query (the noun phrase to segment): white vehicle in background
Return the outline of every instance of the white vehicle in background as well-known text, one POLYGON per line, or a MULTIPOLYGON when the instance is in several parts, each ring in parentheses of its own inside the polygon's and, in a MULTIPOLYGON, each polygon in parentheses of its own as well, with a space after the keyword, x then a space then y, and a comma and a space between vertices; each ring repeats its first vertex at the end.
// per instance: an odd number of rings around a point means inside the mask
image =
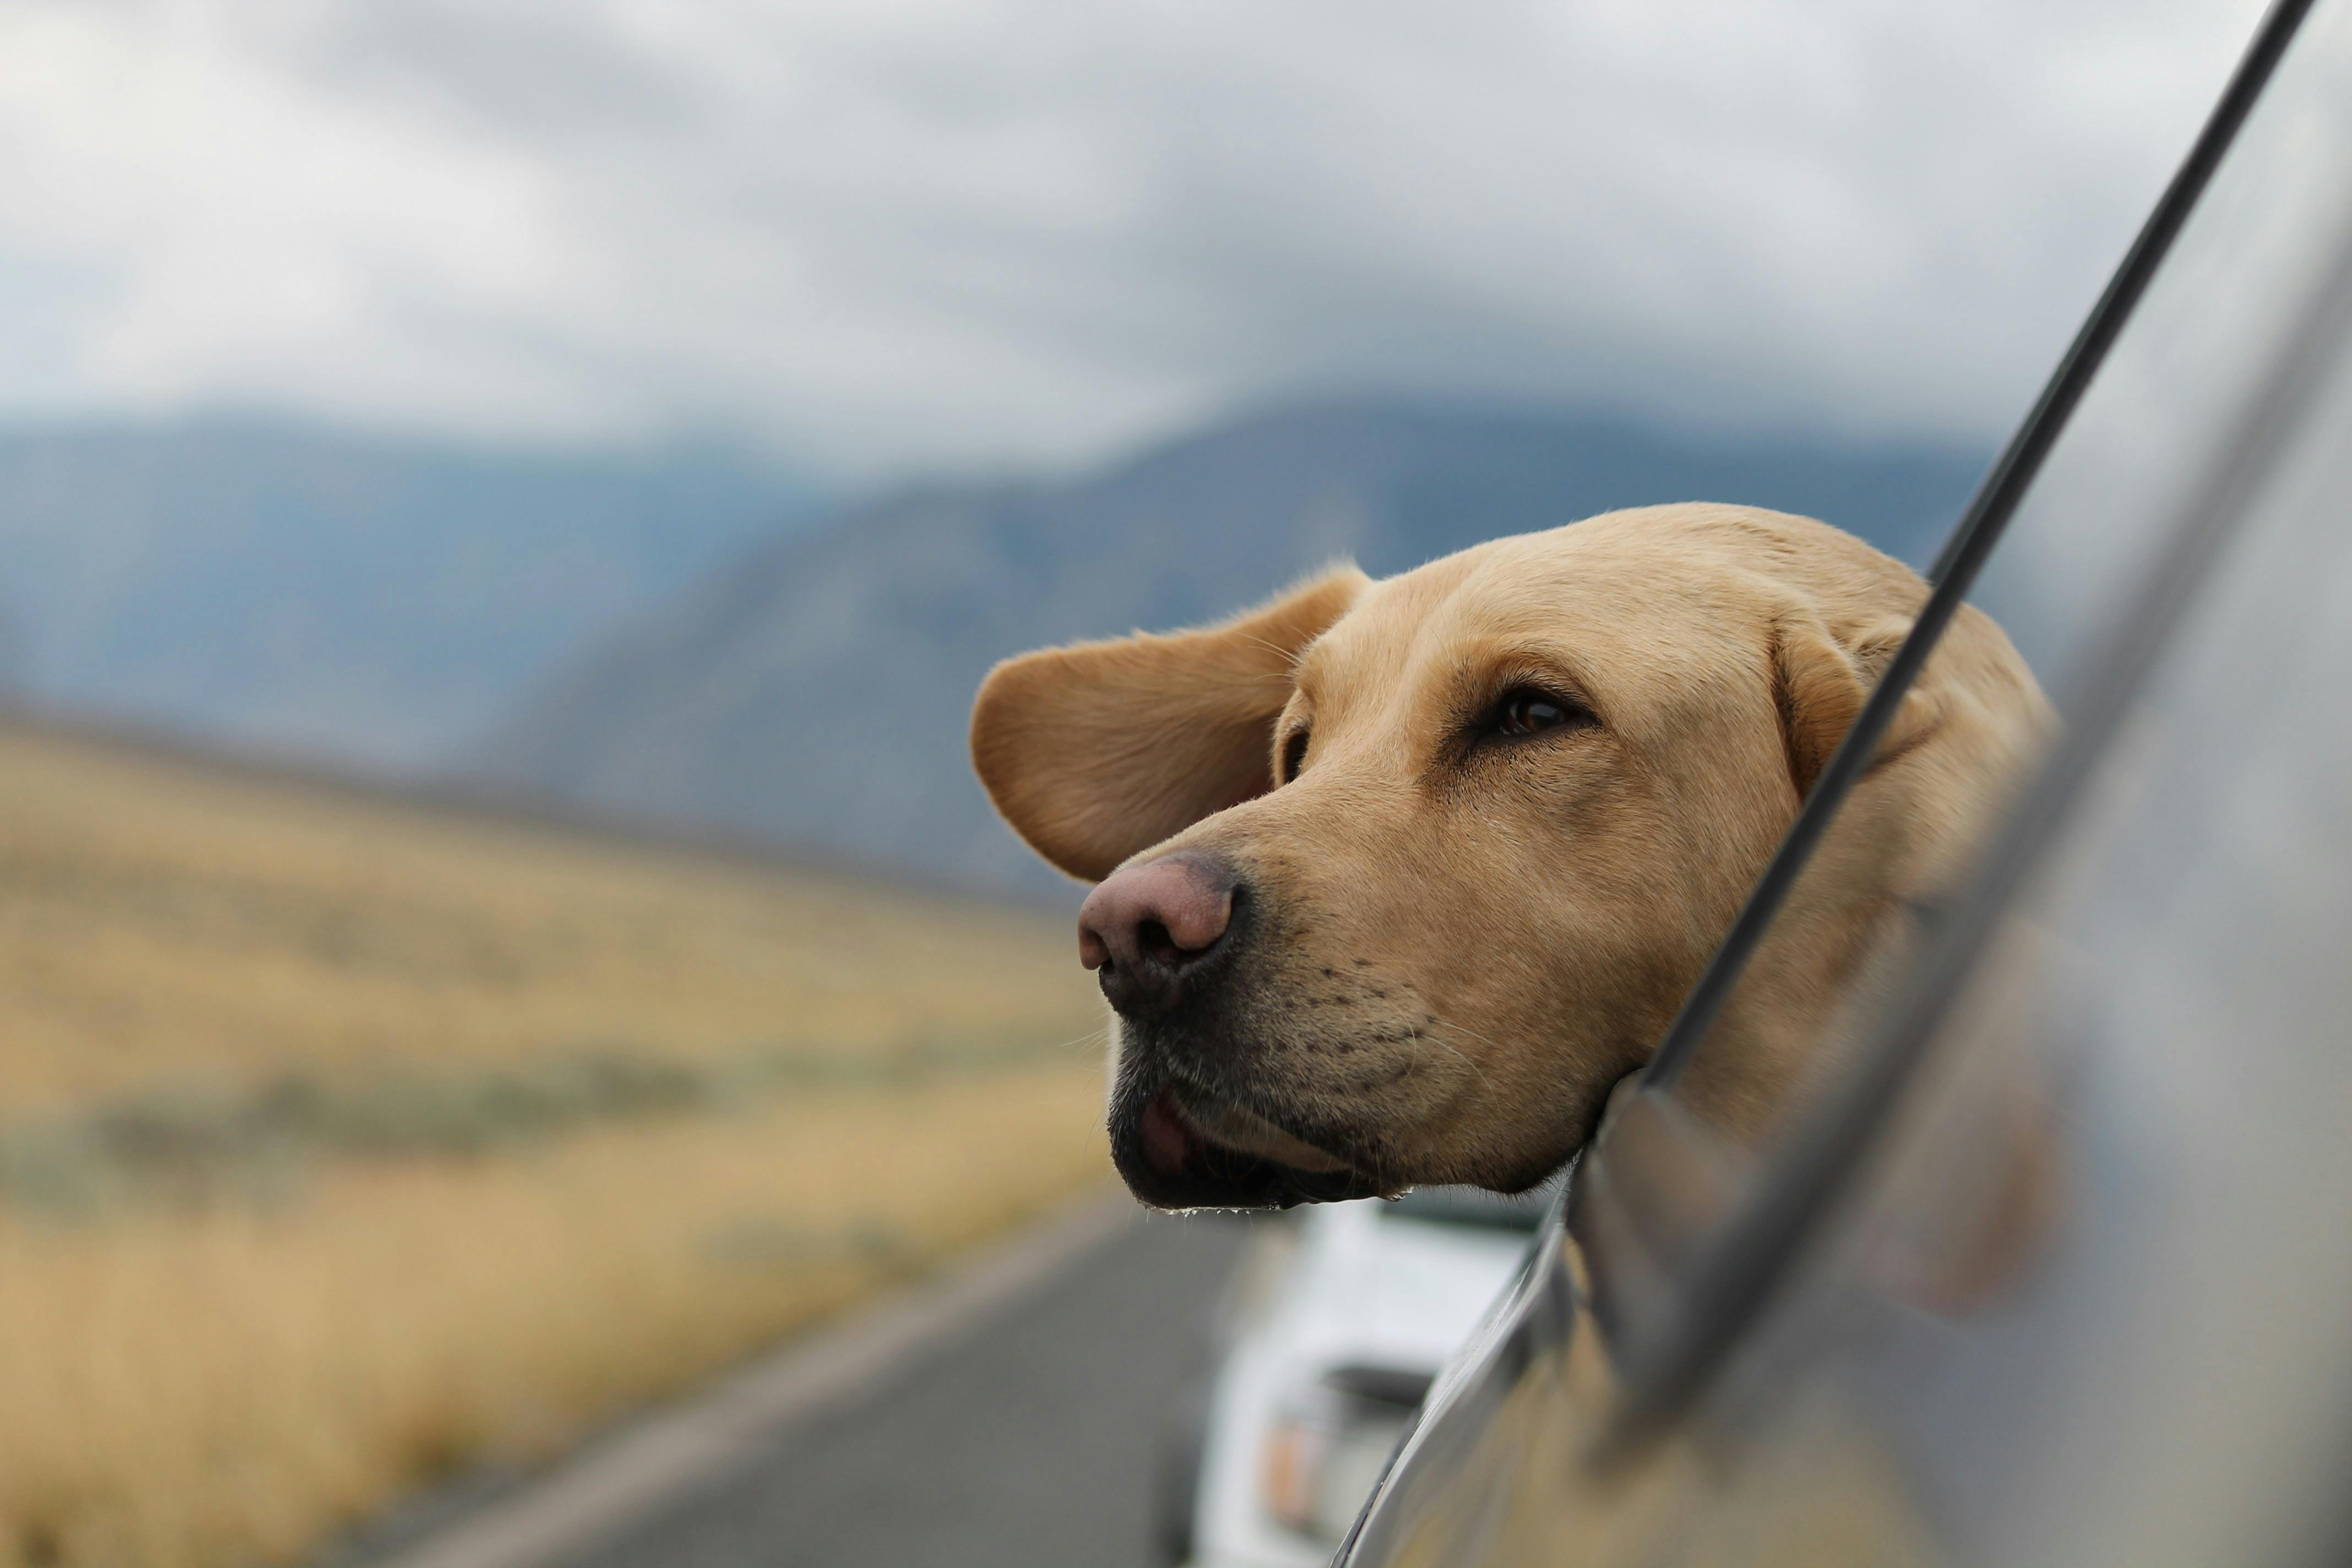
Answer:
POLYGON ((1339 1545, 1419 1407, 1435 1373, 1467 1337, 1523 1263, 1549 1191, 1512 1200, 1462 1189, 1423 1189, 1399 1198, 1312 1205, 1259 1226, 1230 1289, 1205 1407, 1177 1440, 1161 1486, 1160 1561, 1202 1568, 1322 1568, 1339 1545))

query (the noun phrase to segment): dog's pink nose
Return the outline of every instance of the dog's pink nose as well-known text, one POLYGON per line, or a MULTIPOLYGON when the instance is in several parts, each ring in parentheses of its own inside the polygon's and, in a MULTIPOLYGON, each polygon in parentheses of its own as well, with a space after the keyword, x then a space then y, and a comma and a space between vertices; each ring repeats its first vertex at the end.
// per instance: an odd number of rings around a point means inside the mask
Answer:
POLYGON ((1117 871, 1092 890, 1078 913, 1080 956, 1087 969, 1116 969, 1131 974, 1154 970, 1174 971, 1216 944, 1227 929, 1232 917, 1235 879, 1230 872, 1204 857, 1181 852, 1117 871))

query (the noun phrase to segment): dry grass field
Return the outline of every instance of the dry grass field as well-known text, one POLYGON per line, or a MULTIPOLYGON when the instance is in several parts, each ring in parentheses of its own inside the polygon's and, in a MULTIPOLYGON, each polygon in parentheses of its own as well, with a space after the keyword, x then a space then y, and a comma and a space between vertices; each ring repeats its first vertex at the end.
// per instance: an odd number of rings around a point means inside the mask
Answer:
POLYGON ((527 1460, 1086 1185, 1101 1180, 1097 1015, 1062 919, 352 793, 24 727, 0 727, 0 1568, 56 1564, 164 1568, 299 1562, 329 1534, 406 1488, 482 1459, 527 1460))

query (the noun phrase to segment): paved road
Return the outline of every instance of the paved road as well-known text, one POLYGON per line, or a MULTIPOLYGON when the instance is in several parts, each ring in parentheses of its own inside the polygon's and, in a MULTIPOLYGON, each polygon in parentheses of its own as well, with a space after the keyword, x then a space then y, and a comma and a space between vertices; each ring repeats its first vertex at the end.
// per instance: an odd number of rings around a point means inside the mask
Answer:
POLYGON ((925 1351, 847 1402, 773 1434, 761 1461, 701 1492, 686 1495, 562 1568, 1122 1568, 1149 1563, 1150 1479, 1162 1426, 1202 1369, 1207 1317, 1246 1231, 1242 1221, 1140 1217, 1026 1296, 925 1351))

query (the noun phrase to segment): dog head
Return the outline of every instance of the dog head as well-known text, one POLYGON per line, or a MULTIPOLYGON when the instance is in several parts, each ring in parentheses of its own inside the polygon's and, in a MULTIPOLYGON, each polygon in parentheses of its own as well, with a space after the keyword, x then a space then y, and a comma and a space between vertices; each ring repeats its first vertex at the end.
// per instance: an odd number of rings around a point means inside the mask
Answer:
MULTIPOLYGON (((1741 508, 1682 506, 1628 511, 1477 547, 1383 582, 1338 569, 1218 626, 1038 651, 999 665, 980 690, 971 732, 976 768, 1003 816, 1046 859, 1097 886, 1081 912, 1081 952, 1115 1011, 1110 1131, 1114 1159, 1137 1195, 1160 1207, 1249 1206, 1368 1195, 1432 1182, 1524 1190, 1559 1166, 1588 1136, 1610 1088, 1651 1050, 1916 613, 1925 586, 1902 565, 1822 523, 1741 508)), ((1876 773, 1929 752, 1955 712, 1923 684, 1883 748, 1876 773)))

